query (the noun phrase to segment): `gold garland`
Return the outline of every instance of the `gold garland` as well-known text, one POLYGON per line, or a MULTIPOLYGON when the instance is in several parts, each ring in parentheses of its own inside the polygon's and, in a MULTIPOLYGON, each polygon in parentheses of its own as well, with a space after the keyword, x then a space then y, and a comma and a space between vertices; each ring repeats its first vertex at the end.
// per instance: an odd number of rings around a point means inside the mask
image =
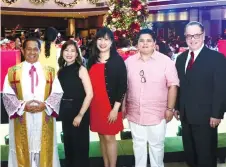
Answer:
POLYGON ((95 4, 99 2, 99 0, 89 0, 87 1, 93 4, 95 4))
POLYGON ((47 2, 48 1, 50 0, 30 0, 31 3, 38 4, 43 4, 47 2))
POLYGON ((72 1, 74 2, 69 3, 65 3, 59 0, 55 0, 55 3, 60 6, 63 7, 72 7, 77 4, 77 0, 72 1))
POLYGON ((9 5, 10 5, 16 2, 18 0, 2 0, 3 2, 8 4, 9 5))

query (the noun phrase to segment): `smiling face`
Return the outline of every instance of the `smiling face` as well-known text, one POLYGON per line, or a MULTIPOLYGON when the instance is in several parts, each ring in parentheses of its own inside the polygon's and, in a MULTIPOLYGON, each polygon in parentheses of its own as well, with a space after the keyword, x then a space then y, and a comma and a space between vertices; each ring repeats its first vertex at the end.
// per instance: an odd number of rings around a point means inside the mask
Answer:
POLYGON ((73 64, 75 61, 78 55, 78 54, 74 45, 68 45, 63 52, 63 57, 67 64, 68 65, 73 64))
POLYGON ((153 53, 156 44, 154 40, 150 34, 144 34, 140 35, 140 36, 138 40, 138 46, 137 44, 138 50, 139 50, 141 54, 146 55, 153 53))
POLYGON ((109 52, 111 47, 112 43, 111 39, 106 35, 103 37, 101 37, 97 39, 97 48, 99 49, 100 53, 109 52))
POLYGON ((28 41, 26 44, 25 48, 22 50, 24 51, 22 51, 26 61, 32 64, 38 61, 40 50, 37 42, 35 41, 28 41))
POLYGON ((205 38, 205 34, 198 25, 190 25, 186 28, 185 32, 186 42, 188 46, 191 51, 195 51, 201 48, 204 43, 205 38))

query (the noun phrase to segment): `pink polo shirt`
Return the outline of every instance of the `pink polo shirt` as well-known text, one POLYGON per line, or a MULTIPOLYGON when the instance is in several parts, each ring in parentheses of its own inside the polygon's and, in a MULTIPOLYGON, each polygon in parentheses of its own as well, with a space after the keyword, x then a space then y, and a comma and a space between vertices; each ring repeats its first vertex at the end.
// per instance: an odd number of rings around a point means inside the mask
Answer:
POLYGON ((128 58, 125 62, 127 67, 128 77, 128 86, 126 104, 126 116, 129 121, 142 125, 154 125, 159 124, 164 117, 165 112, 167 108, 167 103, 168 87, 175 85, 179 86, 179 81, 175 64, 170 58, 163 54, 155 50, 150 59, 146 61, 142 60, 139 53, 135 55, 128 58), (141 78, 140 71, 142 70, 144 71, 143 75, 146 79, 146 82, 144 83, 141 82, 141 78))

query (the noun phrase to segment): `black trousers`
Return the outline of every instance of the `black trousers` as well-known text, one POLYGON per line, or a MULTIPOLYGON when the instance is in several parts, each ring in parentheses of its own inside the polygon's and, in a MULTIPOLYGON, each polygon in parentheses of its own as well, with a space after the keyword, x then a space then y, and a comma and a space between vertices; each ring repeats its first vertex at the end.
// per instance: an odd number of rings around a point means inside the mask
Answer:
POLYGON ((187 163, 190 167, 217 167, 217 159, 216 155, 218 139, 217 141, 217 128, 211 128, 209 124, 204 124, 196 125, 187 123, 187 121, 182 121, 182 135, 184 150, 185 155, 187 163))
POLYGON ((64 141, 65 157, 66 167, 89 167, 89 124, 87 121, 83 120, 82 119, 80 126, 78 127, 74 127, 72 123, 72 121, 62 121, 62 125, 64 136, 64 141))

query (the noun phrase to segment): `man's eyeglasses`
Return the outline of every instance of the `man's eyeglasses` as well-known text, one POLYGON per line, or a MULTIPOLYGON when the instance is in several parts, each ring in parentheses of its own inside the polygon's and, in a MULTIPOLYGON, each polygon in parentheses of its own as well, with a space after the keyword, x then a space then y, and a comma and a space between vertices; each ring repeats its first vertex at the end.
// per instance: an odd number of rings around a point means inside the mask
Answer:
POLYGON ((187 34, 189 35, 185 35, 186 39, 187 39, 191 40, 192 38, 197 39, 198 39, 202 36, 200 35, 203 35, 203 31, 201 34, 197 34, 191 35, 187 34))
POLYGON ((144 71, 142 69, 139 74, 140 74, 141 78, 141 83, 146 83, 146 79, 144 75, 144 71))

